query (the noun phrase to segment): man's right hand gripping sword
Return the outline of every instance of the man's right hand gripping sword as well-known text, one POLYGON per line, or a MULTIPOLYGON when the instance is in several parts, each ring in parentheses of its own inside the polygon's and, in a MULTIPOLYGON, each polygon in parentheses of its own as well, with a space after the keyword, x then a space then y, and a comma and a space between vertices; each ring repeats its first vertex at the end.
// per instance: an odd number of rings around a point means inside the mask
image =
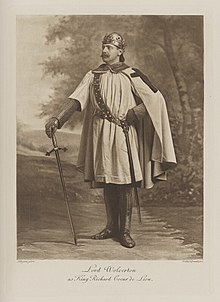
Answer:
POLYGON ((61 112, 55 116, 51 117, 48 121, 45 126, 45 131, 48 137, 52 139, 52 135, 57 131, 57 129, 63 128, 62 127, 65 123, 71 116, 75 111, 81 111, 81 106, 79 102, 79 101, 72 99, 71 98, 63 108, 61 112))

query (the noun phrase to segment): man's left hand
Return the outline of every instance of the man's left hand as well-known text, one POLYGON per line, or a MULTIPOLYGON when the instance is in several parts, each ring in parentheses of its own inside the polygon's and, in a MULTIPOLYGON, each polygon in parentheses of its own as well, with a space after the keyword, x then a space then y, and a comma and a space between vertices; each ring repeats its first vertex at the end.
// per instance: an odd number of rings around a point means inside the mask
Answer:
POLYGON ((129 126, 133 124, 137 119, 133 109, 129 109, 126 116, 126 121, 129 126))

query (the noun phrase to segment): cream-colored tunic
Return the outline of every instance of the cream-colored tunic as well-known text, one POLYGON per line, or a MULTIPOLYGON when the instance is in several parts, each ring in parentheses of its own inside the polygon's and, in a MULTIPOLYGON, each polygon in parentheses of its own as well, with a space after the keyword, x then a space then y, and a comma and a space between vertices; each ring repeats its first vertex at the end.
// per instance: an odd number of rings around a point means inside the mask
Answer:
MULTIPOLYGON (((92 152, 92 164, 85 161, 85 165, 84 170, 93 169, 93 170, 86 174, 93 175, 93 179, 84 178, 87 181, 92 181, 104 183, 125 184, 131 183, 130 169, 126 144, 124 134, 121 127, 97 116, 96 113, 98 106, 95 98, 93 86, 93 80, 94 75, 91 70, 85 76, 74 92, 68 98, 79 100, 82 110, 87 110, 88 105, 92 105, 92 122, 91 124, 86 121, 92 128, 92 131, 87 135, 92 135, 92 144, 88 149, 88 145, 86 152, 92 152)), ((109 70, 107 72, 102 74, 100 86, 103 100, 116 118, 122 118, 126 116, 128 110, 136 105, 132 90, 131 84, 127 76, 121 72, 117 73, 116 74, 109 70)), ((131 126, 129 132, 130 141, 135 171, 135 181, 142 181, 142 174, 138 154, 138 142, 136 130, 133 126, 131 126)))

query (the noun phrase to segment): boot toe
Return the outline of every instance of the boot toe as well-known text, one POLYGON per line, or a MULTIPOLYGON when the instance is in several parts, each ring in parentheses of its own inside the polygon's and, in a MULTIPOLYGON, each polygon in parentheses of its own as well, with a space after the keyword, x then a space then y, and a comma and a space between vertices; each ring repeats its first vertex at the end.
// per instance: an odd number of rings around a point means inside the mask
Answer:
POLYGON ((101 232, 100 232, 96 234, 91 236, 91 239, 98 240, 102 240, 115 237, 117 234, 115 233, 117 232, 113 230, 108 228, 103 229, 101 232))
POLYGON ((133 240, 128 232, 125 233, 121 236, 120 241, 121 245, 127 248, 133 248, 135 245, 135 241, 133 240))

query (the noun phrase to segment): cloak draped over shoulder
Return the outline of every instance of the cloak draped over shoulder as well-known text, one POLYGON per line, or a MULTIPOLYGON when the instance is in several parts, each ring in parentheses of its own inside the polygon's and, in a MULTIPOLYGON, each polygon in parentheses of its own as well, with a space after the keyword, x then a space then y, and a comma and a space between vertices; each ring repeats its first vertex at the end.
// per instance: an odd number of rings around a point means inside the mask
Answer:
POLYGON ((145 106, 148 114, 145 117, 139 124, 137 129, 139 141, 139 157, 142 169, 143 176, 142 187, 150 189, 157 180, 166 180, 166 171, 176 165, 176 158, 172 138, 168 116, 166 105, 164 98, 160 91, 154 89, 148 81, 145 82, 141 77, 135 75, 134 69, 128 68, 123 71, 129 78, 137 96, 141 99, 145 106))

